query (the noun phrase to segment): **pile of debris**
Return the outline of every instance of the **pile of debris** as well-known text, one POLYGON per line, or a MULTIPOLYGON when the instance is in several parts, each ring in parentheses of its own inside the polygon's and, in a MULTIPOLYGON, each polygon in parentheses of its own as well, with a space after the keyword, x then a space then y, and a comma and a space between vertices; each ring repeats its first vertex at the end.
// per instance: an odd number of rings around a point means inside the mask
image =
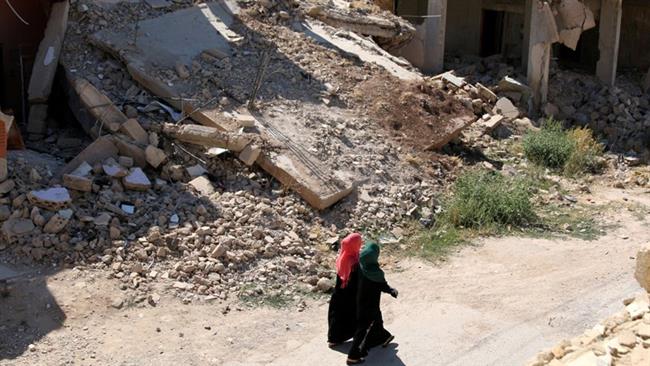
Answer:
MULTIPOLYGON (((571 366, 598 365, 637 366, 650 364, 650 300, 648 292, 644 292, 624 301, 625 309, 603 321, 587 331, 582 335, 569 341, 563 341, 550 350, 539 353, 528 365, 533 366, 571 366)), ((646 291, 650 291, 650 245, 647 245, 637 253, 635 276, 637 280, 646 291)))
MULTIPOLYGON (((497 99, 489 90, 477 88, 449 74, 432 79, 423 77, 406 62, 390 55, 363 34, 400 43, 411 30, 391 17, 361 7, 351 8, 347 14, 368 29, 362 31, 341 23, 339 30, 305 14, 309 11, 291 2, 245 2, 225 1, 195 5, 190 1, 178 1, 153 9, 147 2, 108 4, 73 0, 58 27, 48 27, 46 40, 63 38, 60 55, 70 109, 93 142, 66 164, 10 153, 10 175, 0 186, 0 223, 3 237, 0 252, 5 260, 19 262, 25 259, 96 268, 109 268, 125 288, 147 293, 161 281, 176 289, 182 298, 224 298, 247 291, 257 295, 290 294, 302 290, 291 285, 303 283, 304 289, 325 291, 330 288, 332 249, 339 236, 351 230, 382 232, 386 242, 395 243, 412 220, 430 226, 437 206, 436 193, 453 175, 454 161, 435 153, 486 112, 490 118, 497 99), (394 23, 394 36, 373 33, 375 24, 394 23)), ((34 138, 46 138, 42 123, 34 138)))
POLYGON ((553 103, 549 107, 548 112, 561 119, 566 120, 577 126, 587 126, 605 138, 607 146, 615 151, 637 155, 645 160, 650 159, 650 147, 648 143, 650 136, 650 94, 644 92, 638 82, 631 82, 624 76, 619 78, 616 86, 611 88, 603 86, 594 76, 559 70, 553 70, 549 88, 549 100, 553 103))

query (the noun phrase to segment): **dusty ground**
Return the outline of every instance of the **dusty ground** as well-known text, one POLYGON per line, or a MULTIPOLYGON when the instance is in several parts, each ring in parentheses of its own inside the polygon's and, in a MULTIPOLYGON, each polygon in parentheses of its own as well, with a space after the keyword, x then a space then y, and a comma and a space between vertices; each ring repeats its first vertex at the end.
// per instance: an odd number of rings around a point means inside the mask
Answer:
MULTIPOLYGON (((400 299, 384 298, 386 325, 397 337, 392 347, 371 352, 367 365, 520 365, 538 351, 581 332, 622 307, 621 300, 639 290, 632 275, 636 250, 650 237, 650 227, 626 209, 630 202, 650 206, 650 196, 647 192, 606 189, 590 195, 595 204, 612 202, 613 211, 600 214, 605 221, 619 225, 601 238, 590 242, 573 239, 491 238, 473 247, 464 248, 447 262, 436 266, 416 260, 403 260, 388 274, 389 282, 400 290, 400 299)), ((297 364, 320 365, 344 364, 346 346, 338 351, 329 350, 325 344, 327 300, 310 300, 307 310, 262 308, 225 311, 227 304, 182 304, 176 299, 164 297, 156 308, 146 304, 119 310, 110 306, 120 291, 104 272, 67 269, 18 283, 8 298, 0 298, 0 364, 7 365, 287 365, 297 364)))

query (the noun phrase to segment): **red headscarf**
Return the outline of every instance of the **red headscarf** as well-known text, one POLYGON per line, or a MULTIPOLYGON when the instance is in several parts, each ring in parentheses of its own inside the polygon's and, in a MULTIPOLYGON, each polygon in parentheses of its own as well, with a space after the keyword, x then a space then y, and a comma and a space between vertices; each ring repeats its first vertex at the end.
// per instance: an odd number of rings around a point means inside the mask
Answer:
POLYGON ((347 286, 352 270, 359 262, 359 254, 363 241, 361 235, 357 233, 352 233, 343 239, 341 243, 341 248, 336 263, 338 276, 341 278, 342 282, 341 287, 344 288, 347 286))

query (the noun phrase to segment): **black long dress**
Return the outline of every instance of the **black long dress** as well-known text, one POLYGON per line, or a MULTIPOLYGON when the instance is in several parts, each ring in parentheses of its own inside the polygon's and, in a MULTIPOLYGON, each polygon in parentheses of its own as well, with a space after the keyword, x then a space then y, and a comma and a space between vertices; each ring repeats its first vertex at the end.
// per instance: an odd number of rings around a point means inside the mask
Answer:
POLYGON ((356 331, 357 303, 357 298, 359 271, 357 266, 351 273, 346 288, 341 288, 342 282, 341 278, 337 274, 336 285, 329 304, 328 315, 328 321, 329 325, 328 334, 328 342, 337 344, 342 343, 353 337, 356 331))
POLYGON ((382 344, 391 337, 391 333, 384 329, 383 324, 383 320, 380 308, 381 292, 390 293, 391 289, 386 281, 380 282, 375 282, 367 278, 361 273, 359 277, 359 281, 357 297, 357 325, 352 346, 347 357, 354 359, 366 356, 369 349, 382 344))

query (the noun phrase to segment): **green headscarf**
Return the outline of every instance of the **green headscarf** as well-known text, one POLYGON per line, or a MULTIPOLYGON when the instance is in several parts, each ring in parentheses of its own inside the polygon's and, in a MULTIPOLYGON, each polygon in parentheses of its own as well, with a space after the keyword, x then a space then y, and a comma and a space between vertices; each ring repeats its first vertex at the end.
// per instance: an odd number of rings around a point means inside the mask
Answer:
POLYGON ((379 245, 373 242, 367 242, 360 253, 359 261, 361 270, 364 276, 370 280, 374 282, 385 282, 384 272, 380 268, 378 261, 378 258, 380 253, 380 249, 379 245))

